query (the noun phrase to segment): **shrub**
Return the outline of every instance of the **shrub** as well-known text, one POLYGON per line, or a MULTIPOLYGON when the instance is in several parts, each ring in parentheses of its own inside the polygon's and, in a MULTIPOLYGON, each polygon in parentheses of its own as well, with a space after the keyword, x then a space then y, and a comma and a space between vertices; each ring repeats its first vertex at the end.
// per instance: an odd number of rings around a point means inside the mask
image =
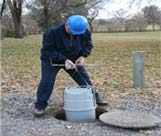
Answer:
POLYGON ((15 32, 14 29, 4 28, 2 28, 2 33, 3 37, 14 37, 15 36, 15 32))

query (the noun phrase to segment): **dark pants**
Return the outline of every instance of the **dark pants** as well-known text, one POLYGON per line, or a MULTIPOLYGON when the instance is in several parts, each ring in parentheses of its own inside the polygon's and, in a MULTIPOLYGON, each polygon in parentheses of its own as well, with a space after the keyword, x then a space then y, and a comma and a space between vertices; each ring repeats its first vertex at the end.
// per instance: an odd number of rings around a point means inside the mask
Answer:
MULTIPOLYGON (((48 104, 47 102, 49 99, 53 89, 55 81, 56 76, 58 72, 62 67, 55 67, 50 65, 49 61, 41 61, 41 80, 38 87, 37 94, 37 102, 35 103, 35 107, 38 109, 44 109, 46 108, 48 104)), ((93 86, 91 81, 84 67, 83 66, 79 67, 78 68, 79 73, 75 70, 67 70, 63 69, 78 83, 79 86, 86 86, 88 83, 88 85, 93 86)), ((99 98, 99 96, 98 92, 95 92, 96 100, 100 99, 99 98)))

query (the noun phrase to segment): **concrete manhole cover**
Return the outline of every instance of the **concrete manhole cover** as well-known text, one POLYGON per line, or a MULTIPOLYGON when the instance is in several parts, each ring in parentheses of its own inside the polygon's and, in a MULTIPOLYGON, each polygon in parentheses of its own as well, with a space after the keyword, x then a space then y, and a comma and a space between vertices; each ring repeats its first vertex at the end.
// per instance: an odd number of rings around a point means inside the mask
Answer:
POLYGON ((158 117, 148 113, 144 112, 140 112, 124 111, 116 111, 112 112, 104 113, 103 114, 99 116, 100 121, 108 125, 117 127, 126 128, 136 129, 149 128, 158 126, 161 122, 161 119, 158 117))

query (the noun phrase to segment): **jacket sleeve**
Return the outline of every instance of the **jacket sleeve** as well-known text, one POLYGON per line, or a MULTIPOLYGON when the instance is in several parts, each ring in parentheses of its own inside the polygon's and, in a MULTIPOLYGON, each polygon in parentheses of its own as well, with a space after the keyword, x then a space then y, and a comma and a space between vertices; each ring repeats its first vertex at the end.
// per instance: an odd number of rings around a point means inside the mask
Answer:
POLYGON ((43 47, 41 49, 41 55, 45 56, 45 58, 50 59, 52 59, 53 62, 58 63, 64 63, 67 58, 59 52, 56 50, 56 45, 54 32, 50 29, 51 30, 46 31, 43 35, 43 40, 42 44, 43 42, 43 47))
POLYGON ((91 33, 87 30, 86 32, 85 39, 86 43, 85 41, 85 48, 80 52, 80 56, 87 57, 89 57, 87 56, 91 53, 93 46, 91 37, 91 33))

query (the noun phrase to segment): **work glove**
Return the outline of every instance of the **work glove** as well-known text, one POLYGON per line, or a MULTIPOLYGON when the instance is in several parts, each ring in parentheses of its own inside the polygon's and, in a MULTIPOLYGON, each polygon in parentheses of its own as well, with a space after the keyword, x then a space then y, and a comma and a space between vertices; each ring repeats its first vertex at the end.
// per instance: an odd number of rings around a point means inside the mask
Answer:
POLYGON ((65 62, 65 69, 67 70, 71 69, 75 69, 76 67, 76 66, 71 60, 67 59, 65 62))
POLYGON ((84 64, 85 58, 81 56, 75 61, 75 65, 78 66, 83 66, 84 64))

